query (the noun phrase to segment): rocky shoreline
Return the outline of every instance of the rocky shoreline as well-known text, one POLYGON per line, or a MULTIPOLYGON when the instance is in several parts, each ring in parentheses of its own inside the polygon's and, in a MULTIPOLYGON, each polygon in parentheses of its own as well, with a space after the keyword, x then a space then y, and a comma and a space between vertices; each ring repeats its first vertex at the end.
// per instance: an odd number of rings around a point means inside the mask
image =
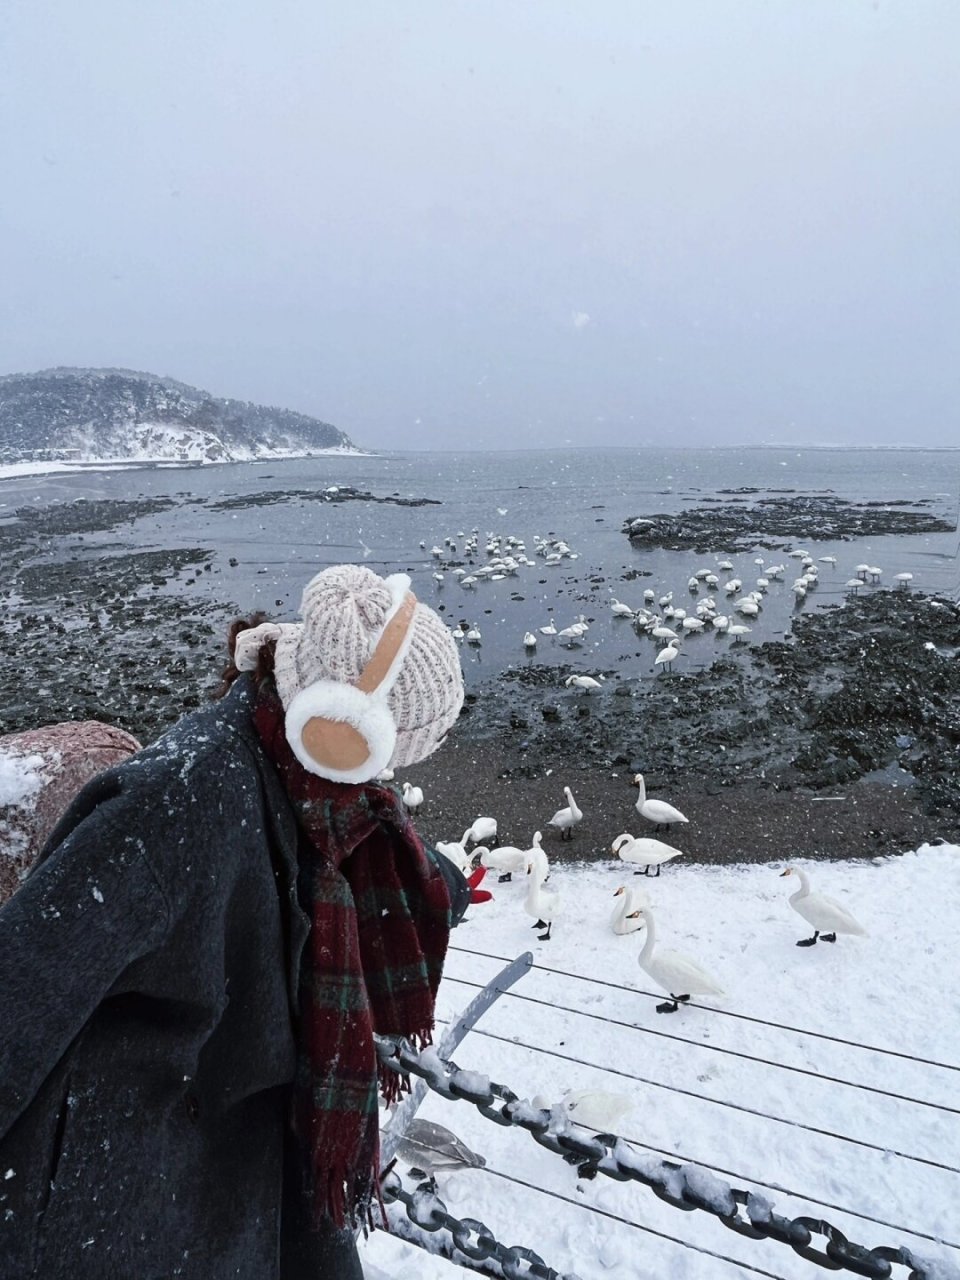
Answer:
MULTIPOLYGON (((680 807, 691 820, 669 837, 692 858, 708 861, 867 856, 897 852, 928 841, 960 839, 960 609, 955 602, 912 591, 880 591, 795 618, 792 638, 729 652, 698 673, 675 672, 641 679, 614 671, 598 693, 563 688, 559 668, 536 664, 505 668, 469 693, 460 722, 440 753, 403 775, 423 785, 428 797, 419 825, 428 839, 455 839, 480 812, 499 818, 502 842, 522 844, 564 803, 563 786, 570 785, 587 816, 568 845, 548 830, 545 844, 560 857, 610 857, 609 844, 622 830, 639 834, 643 821, 633 812, 633 773, 643 771, 650 792, 680 807)), ((188 588, 199 575, 214 571, 214 553, 202 547, 145 552, 98 544, 95 556, 85 537, 170 505, 170 499, 148 499, 127 503, 76 503, 23 512, 0 524, 0 570, 8 583, 0 629, 0 699, 5 733, 66 719, 100 719, 148 742, 209 696, 223 667, 225 627, 243 611, 229 601, 213 606, 191 597, 188 588)))

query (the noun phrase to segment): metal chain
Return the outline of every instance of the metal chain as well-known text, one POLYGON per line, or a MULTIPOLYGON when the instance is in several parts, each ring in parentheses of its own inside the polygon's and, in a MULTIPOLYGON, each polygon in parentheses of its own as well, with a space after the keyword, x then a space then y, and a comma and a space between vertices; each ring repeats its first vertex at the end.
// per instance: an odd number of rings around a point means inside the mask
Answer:
POLYGON ((450 1232, 456 1249, 472 1262, 480 1262, 491 1259, 500 1265, 506 1280, 580 1280, 572 1274, 563 1275, 547 1265, 537 1253, 523 1246, 503 1246, 482 1222, 471 1218, 459 1219, 449 1213, 444 1203, 435 1192, 424 1186, 419 1187, 412 1193, 403 1188, 399 1175, 390 1169, 381 1180, 381 1192, 386 1203, 398 1201, 404 1205, 408 1217, 415 1225, 430 1233, 444 1228, 450 1232))
MULTIPOLYGON (((454 1063, 444 1063, 433 1049, 418 1053, 407 1040, 376 1036, 376 1049, 381 1062, 403 1075, 413 1074, 425 1080, 430 1089, 447 1099, 472 1103, 485 1117, 501 1125, 526 1128, 540 1145, 562 1156, 569 1163, 576 1165, 580 1176, 592 1177, 599 1173, 619 1181, 637 1181, 649 1188, 663 1201, 683 1211, 701 1210, 713 1215, 730 1230, 753 1239, 772 1239, 788 1245, 801 1257, 828 1270, 845 1270, 869 1280, 892 1280, 894 1263, 909 1269, 903 1280, 935 1280, 928 1265, 904 1246, 867 1248, 849 1241, 840 1230, 822 1219, 805 1216, 790 1219, 774 1214, 770 1203, 757 1193, 732 1187, 716 1176, 637 1152, 615 1134, 603 1133, 584 1139, 571 1132, 569 1122, 526 1104, 506 1086, 459 1070, 454 1063), (823 1237, 823 1248, 814 1244, 814 1237, 823 1237)), ((522 1273, 544 1280, 556 1272, 530 1270, 522 1273)))

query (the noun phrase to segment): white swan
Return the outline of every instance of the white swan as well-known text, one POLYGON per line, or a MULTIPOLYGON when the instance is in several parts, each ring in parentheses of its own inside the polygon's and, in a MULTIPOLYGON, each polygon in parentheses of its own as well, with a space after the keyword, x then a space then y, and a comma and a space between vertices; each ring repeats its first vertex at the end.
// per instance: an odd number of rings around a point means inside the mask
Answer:
POLYGON ((589 690, 601 688, 601 681, 588 675, 571 675, 564 681, 565 687, 574 687, 589 691, 589 690))
POLYGON ((424 801, 424 794, 421 788, 412 785, 408 782, 404 782, 402 789, 402 800, 409 813, 413 814, 417 814, 424 801))
POLYGON ((546 625, 539 628, 541 634, 552 636, 556 636, 558 633, 555 624, 551 621, 546 625))
POLYGON ((662 864, 678 856, 682 856, 684 852, 661 841, 651 838, 635 838, 627 832, 617 837, 612 846, 612 852, 618 855, 622 861, 634 864, 643 871, 638 869, 633 873, 648 875, 651 867, 656 867, 656 874, 658 878, 662 864))
POLYGON ((468 644, 479 645, 483 639, 479 628, 474 626, 467 631, 465 637, 468 644))
POLYGON ((610 603, 611 611, 614 617, 634 617, 635 611, 631 607, 615 598, 613 598, 610 603))
POLYGON ((556 890, 544 890, 543 886, 548 874, 548 867, 546 855, 539 851, 539 856, 533 858, 528 867, 528 874, 531 878, 530 884, 524 903, 524 911, 535 918, 534 928, 546 927, 547 932, 538 936, 540 941, 550 940, 553 922, 559 913, 560 895, 556 890))
POLYGON ((644 776, 640 772, 633 777, 639 789, 638 799, 635 803, 635 807, 641 816, 654 823, 657 827, 679 823, 686 824, 689 820, 677 809, 665 802, 658 800, 649 800, 646 796, 644 776))
POLYGON ((656 1005, 658 1013, 676 1012, 680 1003, 688 1002, 693 995, 722 995, 723 991, 714 978, 705 971, 692 959, 682 953, 670 950, 654 952, 656 937, 654 916, 649 906, 642 905, 637 909, 646 924, 647 932, 644 946, 639 957, 639 965, 655 983, 670 995, 670 1001, 656 1005))
POLYGON ((473 858, 479 855, 483 864, 482 860, 487 851, 483 846, 479 846, 468 854, 465 847, 466 839, 459 842, 455 841, 445 842, 437 841, 434 846, 437 851, 454 863, 463 874, 467 875, 471 872, 473 858))
POLYGON ((568 806, 557 811, 550 820, 548 825, 559 828, 561 833, 561 839, 572 839, 573 829, 582 819, 583 813, 577 806, 571 791, 569 787, 564 787, 564 793, 568 801, 568 806))
POLYGON ((654 664, 655 667, 661 665, 668 669, 679 654, 679 640, 675 638, 664 648, 657 655, 654 664))
POLYGON ((782 872, 781 876, 797 875, 800 881, 800 888, 790 896, 789 901, 794 910, 815 929, 813 937, 797 941, 797 946, 812 946, 820 939, 829 942, 835 942, 838 933, 862 936, 867 936, 866 930, 837 902, 825 895, 811 891, 808 877, 804 871, 793 867, 789 867, 782 872))
POLYGON ((491 817, 478 817, 467 830, 464 836, 464 843, 468 840, 474 843, 479 843, 496 838, 498 829, 497 820, 491 817))
POLYGON ((635 903, 633 890, 622 885, 615 892, 614 896, 622 899, 615 908, 610 921, 611 927, 615 934, 622 936, 635 932, 644 927, 644 922, 637 909, 640 902, 647 903, 646 895, 642 895, 635 903))
POLYGON ((523 643, 526 648, 535 648, 537 644, 537 638, 535 634, 529 631, 524 634, 523 643))

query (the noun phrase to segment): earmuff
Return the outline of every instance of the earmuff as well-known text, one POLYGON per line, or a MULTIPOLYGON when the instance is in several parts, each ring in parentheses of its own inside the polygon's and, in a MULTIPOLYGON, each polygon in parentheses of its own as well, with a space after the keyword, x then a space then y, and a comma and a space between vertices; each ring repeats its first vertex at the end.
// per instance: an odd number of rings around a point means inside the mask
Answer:
POLYGON ((292 698, 285 712, 285 730, 289 745, 302 766, 310 772, 335 781, 357 783, 370 780, 387 767, 396 747, 397 728, 388 705, 388 696, 398 676, 409 647, 417 601, 410 588, 410 577, 397 573, 384 579, 393 598, 372 654, 354 685, 324 678, 307 685, 292 698))

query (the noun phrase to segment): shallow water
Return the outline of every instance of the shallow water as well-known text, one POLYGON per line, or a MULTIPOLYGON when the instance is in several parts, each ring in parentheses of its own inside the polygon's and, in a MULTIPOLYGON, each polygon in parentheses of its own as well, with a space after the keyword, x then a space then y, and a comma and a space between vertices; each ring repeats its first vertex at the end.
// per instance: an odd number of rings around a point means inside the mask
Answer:
MULTIPOLYGON (((169 587, 286 619, 294 616, 302 585, 316 567, 345 560, 364 562, 379 571, 408 570, 420 597, 443 611, 449 622, 464 619, 483 633, 480 647, 464 646, 463 659, 469 682, 475 686, 509 663, 544 662, 558 667, 558 678, 574 671, 652 678, 657 641, 636 635, 629 622, 612 618, 608 603, 614 596, 637 607, 647 587, 692 612, 698 598, 687 591, 687 579, 700 566, 741 578, 749 591, 762 571, 753 558, 787 563, 783 583, 771 583, 760 618, 750 621, 749 644, 787 634, 796 611, 790 586, 799 562, 765 549, 731 556, 733 571, 716 570, 717 555, 633 549, 620 528, 625 517, 679 511, 740 487, 831 494, 854 501, 923 501, 925 511, 956 520, 960 487, 960 452, 911 450, 604 449, 478 453, 409 453, 368 457, 340 456, 199 468, 157 468, 26 478, 0 481, 0 519, 22 504, 167 494, 195 501, 98 535, 56 540, 40 558, 93 555, 100 549, 202 547, 214 550, 214 573, 182 573, 169 587), (449 571, 439 585, 429 548, 451 536, 459 546, 472 528, 480 530, 480 564, 487 533, 521 537, 534 564, 512 577, 464 590, 449 571), (298 499, 217 512, 208 505, 225 497, 294 490, 318 491, 330 485, 349 485, 375 493, 437 499, 441 505, 406 507, 357 502, 334 504, 298 499), (551 619, 562 629, 582 613, 593 622, 581 646, 568 648, 537 630, 551 619), (578 556, 552 568, 534 555, 534 535, 563 537, 578 556), (539 634, 536 654, 526 655, 521 639, 528 628, 539 634), (623 580, 638 570, 649 576, 623 580)), ((856 563, 863 561, 883 567, 885 584, 904 569, 913 573, 915 588, 956 598, 958 587, 958 539, 954 533, 809 544, 812 556, 836 555, 837 566, 820 565, 822 582, 801 608, 841 602, 856 563)), ((705 665, 731 642, 709 630, 686 640, 679 664, 687 669, 705 665)))

